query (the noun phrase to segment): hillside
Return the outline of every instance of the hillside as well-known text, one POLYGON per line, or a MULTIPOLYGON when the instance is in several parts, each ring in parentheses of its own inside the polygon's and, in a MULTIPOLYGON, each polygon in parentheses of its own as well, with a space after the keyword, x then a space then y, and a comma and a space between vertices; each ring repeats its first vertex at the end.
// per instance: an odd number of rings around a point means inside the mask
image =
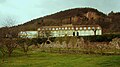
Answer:
POLYGON ((109 32, 120 32, 120 12, 114 13, 115 12, 111 12, 110 14, 109 12, 108 19, 109 17, 111 21, 110 22, 110 27, 109 32))
MULTIPOLYGON (((82 25, 93 25, 97 24, 101 26, 103 28, 103 32, 106 33, 116 33, 118 32, 119 34, 120 30, 119 31, 120 27, 120 21, 119 16, 120 18, 120 14, 119 12, 117 13, 112 12, 107 15, 101 12, 96 9, 92 8, 73 8, 75 9, 70 9, 63 11, 58 12, 54 14, 49 15, 42 17, 34 19, 23 24, 16 26, 11 27, 12 32, 13 30, 17 30, 17 32, 21 31, 22 30, 38 30, 36 29, 42 26, 48 26, 59 25, 68 24, 79 25, 77 24, 82 25)), ((2 29, 0 31, 2 31, 3 27, 2 29)))
POLYGON ((80 25, 88 24, 86 25, 90 24, 88 25, 95 24, 97 23, 93 22, 98 19, 103 18, 101 17, 106 17, 106 15, 104 13, 100 12, 96 9, 90 8, 74 8, 76 9, 71 9, 63 11, 58 12, 54 14, 48 15, 43 17, 37 18, 25 23, 26 24, 20 25, 18 26, 21 27, 27 27, 28 28, 29 26, 29 29, 26 30, 36 30, 38 27, 43 26, 51 26, 56 25, 71 24, 69 23, 76 24, 82 24, 80 25), (95 20, 93 21, 91 20, 95 20))

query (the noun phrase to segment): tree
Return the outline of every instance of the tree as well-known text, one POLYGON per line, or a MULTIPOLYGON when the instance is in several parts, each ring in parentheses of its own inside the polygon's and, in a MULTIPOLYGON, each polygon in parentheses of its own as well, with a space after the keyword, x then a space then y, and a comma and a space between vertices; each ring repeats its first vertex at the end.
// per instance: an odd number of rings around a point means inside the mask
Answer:
POLYGON ((1 37, 12 37, 10 38, 15 37, 17 37, 18 32, 17 28, 13 27, 16 23, 17 22, 15 18, 9 16, 5 18, 2 23, 3 27, 3 29, 2 27, 0 31, 1 33, 0 32, 1 37))
POLYGON ((74 48, 75 47, 77 43, 77 40, 78 38, 74 36, 70 38, 71 48, 74 48))
POLYGON ((0 50, 3 55, 2 54, 3 60, 4 62, 4 56, 8 54, 9 58, 10 57, 13 51, 16 47, 17 46, 16 41, 16 39, 14 37, 15 34, 17 34, 17 30, 14 29, 13 31, 12 27, 15 23, 15 20, 10 17, 6 17, 8 18, 4 19, 4 22, 2 23, 4 27, 0 30, 1 34, 0 32, 1 37, 0 40, 1 38, 0 43, 0 50))
POLYGON ((115 13, 112 11, 107 15, 113 15, 115 13))
POLYGON ((69 41, 70 37, 68 35, 67 37, 67 33, 64 37, 64 40, 66 44, 66 47, 69 51, 69 47, 70 48, 68 44, 69 44, 70 40, 69 41))
POLYGON ((7 50, 6 54, 7 52, 9 57, 10 57, 13 51, 16 47, 17 46, 16 41, 16 39, 14 39, 7 38, 5 39, 4 39, 3 44, 6 48, 7 50))
POLYGON ((116 38, 112 39, 112 41, 110 43, 111 47, 114 47, 112 49, 116 50, 115 51, 116 54, 118 49, 119 51, 120 49, 120 38, 116 38))
POLYGON ((59 49, 59 53, 61 53, 61 49, 63 44, 62 45, 63 41, 63 38, 62 37, 58 37, 54 39, 56 40, 55 41, 58 49, 59 49))
POLYGON ((28 38, 28 33, 26 32, 24 32, 24 34, 23 38, 19 38, 17 39, 17 43, 23 50, 25 54, 26 56, 29 49, 29 45, 30 46, 34 43, 32 39, 28 38))
POLYGON ((14 50, 17 46, 16 41, 16 39, 7 38, 3 38, 1 39, 0 40, 0 50, 2 54, 2 60, 4 63, 4 59, 5 57, 4 56, 8 54, 9 58, 10 57, 14 50))
POLYGON ((3 41, 0 37, 0 51, 2 54, 2 62, 4 62, 5 51, 4 50, 4 45, 2 43, 3 41))

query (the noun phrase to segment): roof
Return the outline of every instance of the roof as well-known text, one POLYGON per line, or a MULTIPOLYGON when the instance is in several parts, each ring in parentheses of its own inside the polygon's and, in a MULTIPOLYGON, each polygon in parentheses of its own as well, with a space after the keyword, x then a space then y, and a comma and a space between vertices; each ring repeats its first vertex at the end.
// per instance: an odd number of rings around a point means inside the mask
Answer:
POLYGON ((95 29, 103 29, 98 25, 78 25, 66 24, 68 25, 55 26, 44 26, 37 29, 39 30, 82 30, 95 29))

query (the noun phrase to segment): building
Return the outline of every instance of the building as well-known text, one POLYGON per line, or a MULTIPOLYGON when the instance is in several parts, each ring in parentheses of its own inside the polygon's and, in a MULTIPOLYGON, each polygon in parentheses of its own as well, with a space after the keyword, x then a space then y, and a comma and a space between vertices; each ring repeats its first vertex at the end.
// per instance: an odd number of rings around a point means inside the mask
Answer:
POLYGON ((37 38, 38 36, 38 31, 22 31, 18 33, 18 36, 22 38, 37 38))
POLYGON ((44 26, 37 29, 39 30, 35 31, 22 31, 19 33, 18 34, 19 37, 24 38, 31 38, 44 37, 42 38, 49 37, 64 37, 65 35, 70 36, 89 36, 98 35, 102 35, 102 28, 98 25, 76 25, 68 24, 68 25, 54 26, 44 26))
POLYGON ((67 24, 69 25, 55 26, 45 26, 38 28, 38 36, 41 37, 64 37, 65 35, 70 36, 87 36, 98 35, 102 35, 102 28, 98 25, 77 25, 67 24))

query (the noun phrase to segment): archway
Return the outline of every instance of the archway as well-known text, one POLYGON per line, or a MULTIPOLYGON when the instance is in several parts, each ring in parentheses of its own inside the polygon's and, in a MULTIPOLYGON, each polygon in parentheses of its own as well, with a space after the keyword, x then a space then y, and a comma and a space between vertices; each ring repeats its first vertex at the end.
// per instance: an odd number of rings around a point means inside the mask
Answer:
POLYGON ((77 36, 79 36, 79 32, 77 32, 77 36))
POLYGON ((73 36, 75 36, 75 32, 73 32, 73 36))

